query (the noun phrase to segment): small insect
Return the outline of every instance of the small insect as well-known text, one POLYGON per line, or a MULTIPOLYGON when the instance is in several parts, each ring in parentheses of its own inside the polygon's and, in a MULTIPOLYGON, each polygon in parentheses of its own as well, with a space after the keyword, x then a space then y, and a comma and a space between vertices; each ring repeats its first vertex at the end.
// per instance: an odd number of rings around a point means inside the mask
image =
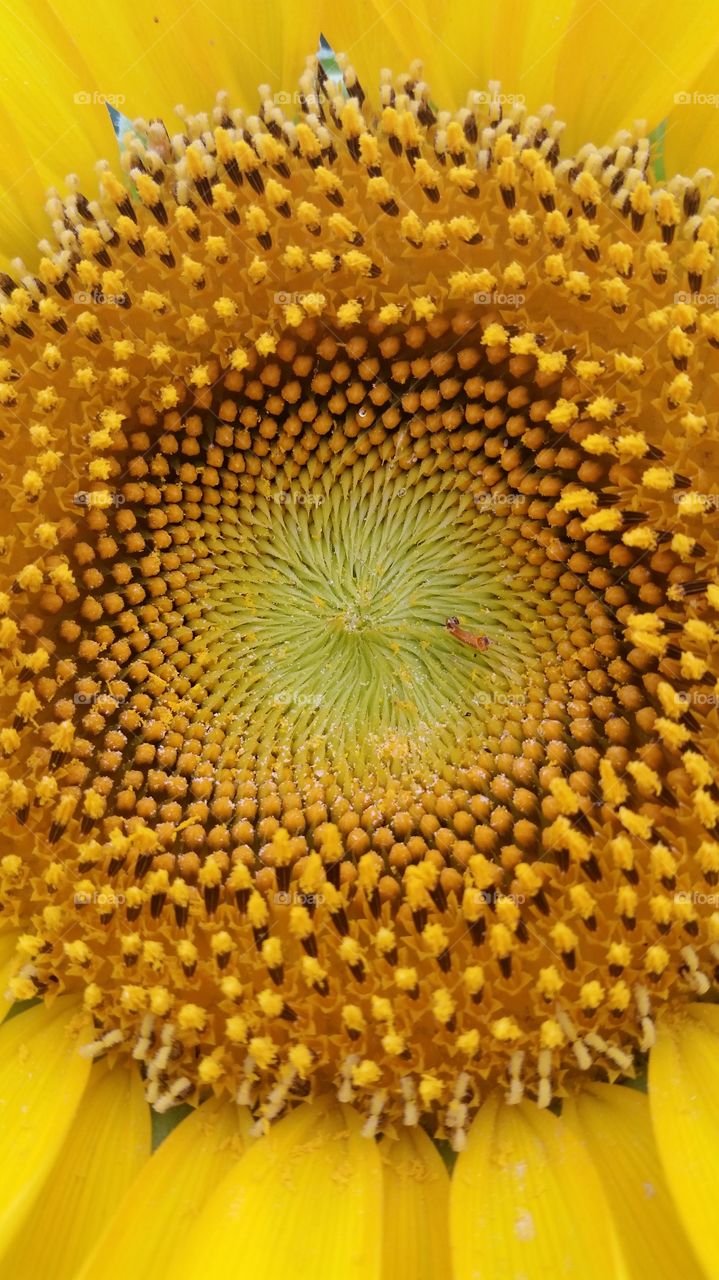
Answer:
POLYGON ((488 648, 491 642, 489 637, 472 633, 460 627, 458 617, 449 617, 445 624, 448 631, 457 639, 463 643, 477 650, 484 651, 488 648))

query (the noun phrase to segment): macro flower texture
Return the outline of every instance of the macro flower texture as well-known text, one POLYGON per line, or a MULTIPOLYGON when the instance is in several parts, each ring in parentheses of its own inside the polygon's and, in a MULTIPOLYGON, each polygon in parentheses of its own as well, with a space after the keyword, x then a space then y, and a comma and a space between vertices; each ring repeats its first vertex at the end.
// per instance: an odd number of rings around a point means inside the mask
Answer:
POLYGON ((421 0, 154 2, 11 0, 2 10, 0 266, 1 677, 0 772, 0 1280, 710 1280, 719 1276, 719 564, 719 187, 719 56, 715 0, 514 0, 430 5, 421 0))

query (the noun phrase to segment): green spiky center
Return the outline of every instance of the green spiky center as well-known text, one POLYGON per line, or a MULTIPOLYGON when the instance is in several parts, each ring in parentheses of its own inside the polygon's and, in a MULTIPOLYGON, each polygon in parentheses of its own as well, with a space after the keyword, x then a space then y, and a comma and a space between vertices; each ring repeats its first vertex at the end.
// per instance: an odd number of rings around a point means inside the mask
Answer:
POLYGON ((207 544, 214 567, 207 589, 215 659, 206 677, 210 695, 237 733, 261 734, 268 743, 291 739, 293 748, 320 734, 340 756, 395 754, 428 757, 467 750, 490 714, 518 716, 541 669, 535 638, 537 601, 513 575, 502 541, 508 517, 483 507, 458 488, 451 470, 425 478, 416 462, 406 471, 367 458, 345 465, 337 478, 327 469, 313 481, 305 470, 288 489, 255 496, 253 503, 236 507, 212 532, 207 544), (471 633, 487 635, 490 646, 484 653, 458 642, 445 628, 452 615, 471 633))

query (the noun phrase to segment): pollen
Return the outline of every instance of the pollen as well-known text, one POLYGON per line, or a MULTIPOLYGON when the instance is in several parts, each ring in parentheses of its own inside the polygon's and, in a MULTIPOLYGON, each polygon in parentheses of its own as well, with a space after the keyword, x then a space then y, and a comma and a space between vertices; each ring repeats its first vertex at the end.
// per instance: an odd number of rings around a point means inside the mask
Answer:
POLYGON ((10 988, 18 1000, 78 991, 94 1037, 85 1052, 139 1061, 150 1101, 160 1112, 213 1091, 255 1107, 259 1132, 287 1107, 329 1089, 364 1113, 366 1133, 403 1120, 462 1145, 464 1128, 490 1087, 546 1107, 581 1077, 631 1076, 651 1041, 656 1010, 706 993, 718 977, 719 790, 716 737, 719 501, 715 473, 719 315, 701 291, 714 277, 713 205, 692 182, 666 188, 653 179, 646 136, 562 158, 559 120, 475 94, 456 116, 436 112, 422 77, 386 78, 372 107, 350 66, 332 82, 309 60, 295 117, 267 99, 247 117, 220 95, 211 114, 186 119, 175 137, 135 120, 117 169, 99 165, 99 191, 53 197, 53 226, 38 261, 0 279, 0 447, 8 492, 0 605, 3 715, 0 786, 7 843, 0 861, 0 910, 20 936, 10 988))

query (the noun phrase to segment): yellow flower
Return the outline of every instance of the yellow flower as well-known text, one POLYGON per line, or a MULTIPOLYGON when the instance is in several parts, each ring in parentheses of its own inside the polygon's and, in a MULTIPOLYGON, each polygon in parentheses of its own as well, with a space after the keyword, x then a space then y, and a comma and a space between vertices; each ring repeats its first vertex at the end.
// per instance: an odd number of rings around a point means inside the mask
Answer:
POLYGON ((712 1215, 719 1186, 719 878, 716 643, 717 215, 703 120, 714 108, 713 6, 571 3, 491 6, 325 8, 161 3, 143 11, 19 4, 3 18, 6 54, 0 342, 0 446, 7 497, 2 531, 0 788, 5 842, 0 855, 0 1076, 0 1276, 71 1280, 252 1275, 260 1280, 442 1280, 719 1275, 712 1215))

